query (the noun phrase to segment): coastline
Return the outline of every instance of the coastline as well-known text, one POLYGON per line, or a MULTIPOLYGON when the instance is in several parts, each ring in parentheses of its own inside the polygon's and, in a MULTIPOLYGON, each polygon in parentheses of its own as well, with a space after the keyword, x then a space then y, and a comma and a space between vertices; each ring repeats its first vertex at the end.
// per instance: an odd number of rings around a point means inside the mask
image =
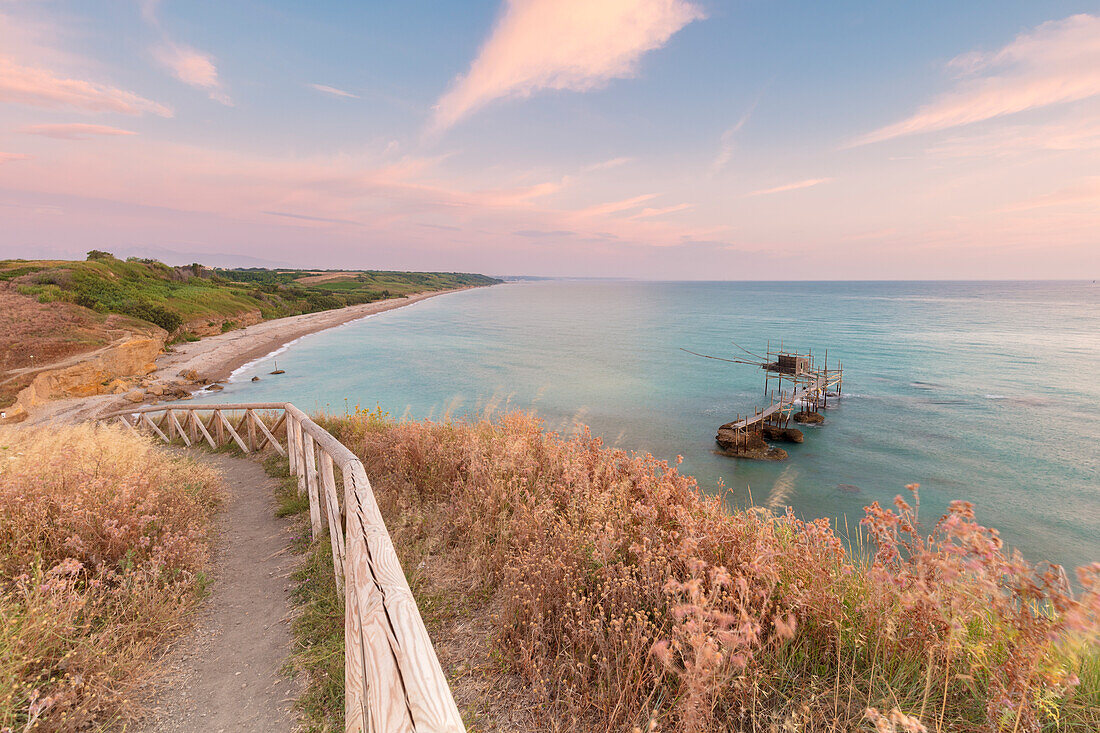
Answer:
MULTIPOLYGON (((146 382, 166 382, 177 381, 181 372, 193 371, 209 381, 225 381, 240 368, 270 355, 302 337, 438 296, 486 286, 471 286, 462 288, 416 293, 406 297, 389 299, 335 309, 269 320, 222 334, 205 337, 197 341, 176 344, 156 358, 156 369, 145 377, 146 382)), ((133 404, 117 393, 55 400, 37 407, 24 424, 33 424, 58 420, 73 421, 89 419, 133 404)), ((191 390, 192 394, 203 388, 196 383, 191 390)))
POLYGON ((174 378, 182 371, 192 370, 212 381, 224 381, 241 368, 265 357, 305 336, 442 295, 473 289, 469 287, 412 294, 405 298, 394 298, 337 309, 268 320, 240 329, 190 342, 173 345, 171 353, 162 354, 157 360, 157 370, 152 374, 158 378, 174 378))

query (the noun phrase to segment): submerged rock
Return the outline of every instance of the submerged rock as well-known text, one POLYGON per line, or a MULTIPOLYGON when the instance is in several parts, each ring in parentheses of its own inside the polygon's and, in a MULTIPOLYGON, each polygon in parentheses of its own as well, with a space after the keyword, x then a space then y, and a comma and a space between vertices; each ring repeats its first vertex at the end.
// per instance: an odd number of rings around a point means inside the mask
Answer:
POLYGON ((814 424, 814 425, 823 423, 825 419, 824 416, 817 412, 811 411, 800 411, 792 416, 795 422, 802 424, 814 424))
POLYGON ((804 436, 802 432, 796 428, 785 428, 774 426, 765 426, 762 430, 763 438, 767 440, 772 440, 796 443, 800 443, 804 442, 804 436))

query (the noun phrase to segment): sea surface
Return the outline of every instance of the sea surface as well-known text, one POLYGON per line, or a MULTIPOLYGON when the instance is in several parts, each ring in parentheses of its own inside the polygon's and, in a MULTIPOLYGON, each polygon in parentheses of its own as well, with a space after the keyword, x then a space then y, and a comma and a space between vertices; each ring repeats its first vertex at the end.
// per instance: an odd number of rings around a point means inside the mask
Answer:
POLYGON ((302 338, 275 355, 285 374, 271 377, 272 356, 240 369, 223 392, 201 397, 200 401, 291 401, 310 412, 379 407, 397 417, 438 419, 512 409, 535 410, 549 429, 569 433, 581 422, 611 445, 684 461, 680 469, 695 476, 703 491, 723 493, 730 505, 790 506, 802 517, 827 516, 852 533, 869 502, 889 503, 910 482, 920 483, 921 522, 929 528, 955 498, 974 502, 980 522, 999 528, 1005 541, 1033 561, 1046 560, 1072 567, 1100 559, 1100 285, 1091 282, 802 282, 790 283, 547 281, 511 284, 444 295, 302 338), (805 444, 783 446, 791 456, 784 462, 741 461, 715 454, 716 427, 766 402, 762 369, 696 357, 680 349, 751 360, 741 348, 761 355, 771 341, 844 363, 843 397, 830 403, 824 426, 804 428, 805 444))

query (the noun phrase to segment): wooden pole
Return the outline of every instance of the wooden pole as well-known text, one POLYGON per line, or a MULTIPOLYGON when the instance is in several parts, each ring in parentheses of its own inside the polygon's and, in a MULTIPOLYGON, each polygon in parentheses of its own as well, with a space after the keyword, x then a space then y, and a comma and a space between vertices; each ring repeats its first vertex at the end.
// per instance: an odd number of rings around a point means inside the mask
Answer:
POLYGON ((344 536, 335 481, 333 460, 327 451, 322 449, 320 457, 322 486, 325 499, 325 503, 331 548, 333 557, 336 587, 340 597, 344 597, 344 555, 345 551, 344 536))
POLYGON ((314 443, 312 436, 307 433, 303 437, 304 444, 305 474, 309 499, 309 509, 311 525, 311 535, 313 539, 317 538, 321 531, 321 513, 320 500, 317 482, 317 473, 314 443))

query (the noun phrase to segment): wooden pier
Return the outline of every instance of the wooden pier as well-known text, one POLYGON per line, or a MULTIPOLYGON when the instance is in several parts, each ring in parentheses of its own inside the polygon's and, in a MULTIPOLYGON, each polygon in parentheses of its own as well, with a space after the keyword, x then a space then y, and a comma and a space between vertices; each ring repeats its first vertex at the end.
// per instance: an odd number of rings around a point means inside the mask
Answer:
POLYGON ((719 428, 716 440, 723 452, 734 457, 781 460, 787 457, 786 451, 770 446, 767 441, 803 442, 802 432, 789 426, 792 419, 797 423, 816 424, 823 422, 820 411, 827 406, 829 398, 839 396, 842 387, 843 367, 829 368, 827 351, 821 368, 816 365, 812 352, 785 351, 782 344, 775 350, 769 343, 764 357, 742 350, 756 358, 755 362, 742 358, 732 359, 688 352, 706 358, 735 363, 757 366, 765 371, 765 394, 769 399, 768 407, 756 407, 751 415, 737 415, 735 419, 719 428))

